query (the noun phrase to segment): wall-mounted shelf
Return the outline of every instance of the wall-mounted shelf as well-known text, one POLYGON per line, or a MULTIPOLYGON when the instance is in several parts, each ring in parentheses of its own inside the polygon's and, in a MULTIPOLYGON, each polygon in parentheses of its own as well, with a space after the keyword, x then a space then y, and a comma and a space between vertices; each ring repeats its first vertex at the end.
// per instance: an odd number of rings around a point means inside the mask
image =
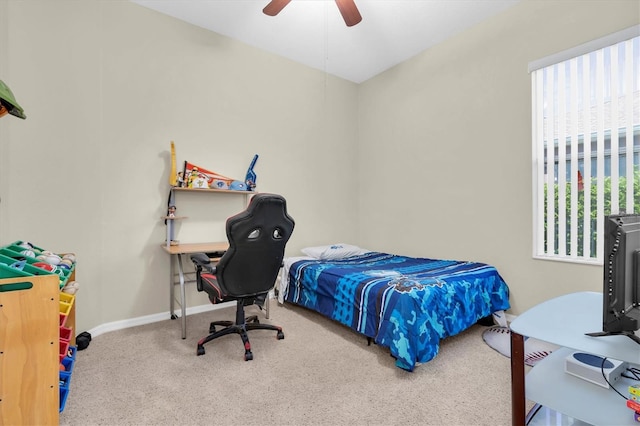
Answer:
POLYGON ((226 189, 204 188, 197 188, 175 187, 171 187, 171 191, 191 192, 214 193, 223 193, 241 195, 253 195, 257 193, 256 191, 252 191, 230 190, 226 189))
MULTIPOLYGON (((196 188, 175 187, 170 187, 169 199, 171 204, 176 205, 175 198, 175 192, 186 192, 206 194, 210 195, 215 194, 221 194, 240 195, 246 197, 245 204, 248 204, 250 197, 257 193, 254 191, 245 191, 222 189, 196 188)), ((177 243, 172 243, 175 239, 175 226, 174 221, 179 220, 187 219, 187 216, 172 216, 167 215, 160 218, 166 222, 166 246, 169 247, 177 243)))

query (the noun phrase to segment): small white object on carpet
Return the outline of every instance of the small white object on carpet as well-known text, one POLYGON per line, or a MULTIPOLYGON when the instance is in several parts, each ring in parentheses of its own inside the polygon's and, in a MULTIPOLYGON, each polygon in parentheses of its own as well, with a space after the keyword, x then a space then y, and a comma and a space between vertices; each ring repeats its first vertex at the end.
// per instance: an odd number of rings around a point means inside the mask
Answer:
MULTIPOLYGON (((508 327, 496 326, 492 326, 483 332, 483 340, 492 348, 505 356, 510 357, 511 349, 510 329, 508 327)), ((550 343, 531 338, 525 336, 524 348, 525 354, 525 364, 529 366, 533 366, 538 362, 543 359, 559 347, 550 343)))

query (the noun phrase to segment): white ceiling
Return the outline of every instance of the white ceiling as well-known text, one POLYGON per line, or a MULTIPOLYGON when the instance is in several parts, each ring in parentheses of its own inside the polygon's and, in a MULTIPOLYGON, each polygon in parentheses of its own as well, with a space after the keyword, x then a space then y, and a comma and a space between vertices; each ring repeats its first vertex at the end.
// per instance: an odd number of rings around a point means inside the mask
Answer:
POLYGON ((352 27, 346 27, 334 0, 293 0, 275 17, 266 16, 261 12, 270 0, 130 0, 135 3, 295 61, 354 82, 360 83, 486 19, 503 11, 522 0, 355 0, 363 19, 360 23, 352 27))

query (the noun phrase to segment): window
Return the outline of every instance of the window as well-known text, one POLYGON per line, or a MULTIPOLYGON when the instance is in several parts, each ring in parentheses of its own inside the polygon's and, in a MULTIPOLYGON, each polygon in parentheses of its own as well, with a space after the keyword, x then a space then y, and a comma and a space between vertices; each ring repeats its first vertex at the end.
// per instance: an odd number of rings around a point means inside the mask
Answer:
POLYGON ((621 213, 640 213, 640 25, 531 64, 532 94, 534 226, 534 257, 548 259, 593 263, 602 262, 604 215, 621 213))

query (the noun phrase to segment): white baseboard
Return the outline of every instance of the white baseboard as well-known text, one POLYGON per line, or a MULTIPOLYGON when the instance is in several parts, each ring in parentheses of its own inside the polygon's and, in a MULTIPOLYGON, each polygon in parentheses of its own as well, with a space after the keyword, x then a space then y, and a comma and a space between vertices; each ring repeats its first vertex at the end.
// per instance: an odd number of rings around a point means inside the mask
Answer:
MULTIPOLYGON (((160 313, 154 314, 123 320, 116 321, 102 324, 87 331, 91 334, 92 338, 108 332, 119 330, 152 323, 166 320, 170 318, 170 313, 168 311, 160 313)), ((236 302, 227 302, 229 303, 215 304, 208 304, 191 307, 186 308, 187 315, 191 315, 233 306, 236 302)), ((175 315, 180 319, 181 315, 180 310, 176 310, 175 315)))
MULTIPOLYGON (((166 320, 170 318, 169 310, 165 312, 139 317, 102 324, 87 331, 91 334, 92 338, 93 337, 109 332, 128 328, 152 323, 166 320)), ((208 304, 191 307, 187 307, 186 312, 187 316, 190 315, 206 312, 224 308, 235 305, 235 302, 225 302, 227 303, 215 304, 208 304)), ((270 292, 269 296, 272 304, 274 297, 273 292, 270 292)), ((180 310, 176 310, 175 314, 179 319, 181 315, 180 310)))

